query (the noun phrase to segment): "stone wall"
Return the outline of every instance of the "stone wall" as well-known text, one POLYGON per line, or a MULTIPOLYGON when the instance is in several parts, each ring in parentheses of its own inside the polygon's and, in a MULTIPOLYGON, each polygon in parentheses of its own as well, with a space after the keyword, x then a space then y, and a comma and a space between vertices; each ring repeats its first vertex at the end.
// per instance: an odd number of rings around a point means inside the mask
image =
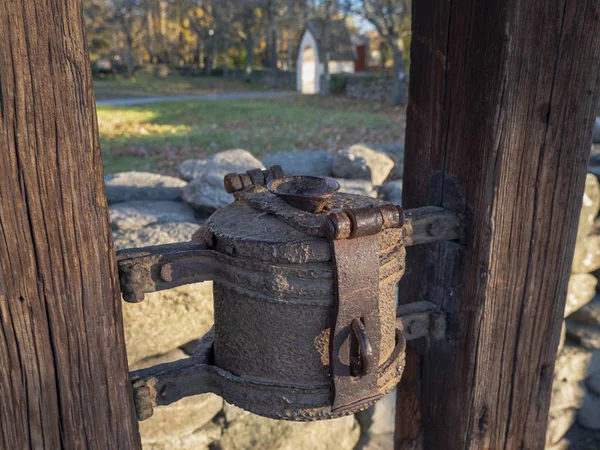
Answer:
POLYGON ((297 86, 296 82, 297 76, 296 71, 271 70, 267 69, 254 69, 249 76, 244 70, 235 69, 228 72, 228 77, 240 80, 248 80, 254 83, 261 84, 275 89, 296 90, 297 86))
POLYGON ((369 74, 355 74, 345 76, 345 95, 349 97, 354 98, 384 102, 389 102, 394 88, 394 79, 390 76, 380 76, 369 74))
POLYGON ((547 449, 555 450, 600 448, 600 298, 596 293, 598 279, 591 273, 600 270, 600 224, 597 218, 600 207, 600 187, 595 176, 588 173, 579 226, 578 234, 564 315, 566 319, 563 325, 563 336, 556 362, 547 436, 547 449))

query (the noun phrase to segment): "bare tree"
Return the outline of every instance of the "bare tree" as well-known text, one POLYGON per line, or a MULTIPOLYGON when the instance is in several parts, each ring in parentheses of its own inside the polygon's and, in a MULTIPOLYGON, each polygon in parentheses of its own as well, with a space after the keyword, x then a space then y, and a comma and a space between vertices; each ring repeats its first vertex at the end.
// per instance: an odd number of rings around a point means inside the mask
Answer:
POLYGON ((254 64, 254 59, 255 37, 258 31, 258 19, 257 15, 261 5, 261 0, 234 0, 233 3, 238 13, 236 20, 238 20, 240 24, 238 35, 241 40, 244 44, 246 54, 245 69, 247 78, 252 72, 254 64))
POLYGON ((113 13, 112 20, 117 23, 125 39, 125 52, 124 57, 126 68, 126 77, 132 77, 135 67, 135 63, 134 52, 137 39, 143 31, 143 25, 141 20, 142 12, 139 6, 139 2, 135 0, 115 0, 113 3, 113 13))
POLYGON ((386 41, 391 48, 393 53, 394 69, 394 80, 393 104, 398 105, 405 105, 407 101, 407 88, 402 40, 406 36, 410 34, 411 20, 411 4, 410 0, 361 0, 361 4, 358 12, 376 28, 378 32, 386 41))
POLYGON ((333 32, 331 24, 337 14, 341 14, 340 3, 338 0, 313 0, 314 4, 314 9, 316 17, 321 18, 323 24, 321 32, 320 40, 325 43, 326 50, 323 56, 323 65, 324 71, 322 79, 320 94, 326 96, 330 95, 330 81, 329 64, 331 56, 328 50, 333 47, 332 43, 334 39, 333 32))

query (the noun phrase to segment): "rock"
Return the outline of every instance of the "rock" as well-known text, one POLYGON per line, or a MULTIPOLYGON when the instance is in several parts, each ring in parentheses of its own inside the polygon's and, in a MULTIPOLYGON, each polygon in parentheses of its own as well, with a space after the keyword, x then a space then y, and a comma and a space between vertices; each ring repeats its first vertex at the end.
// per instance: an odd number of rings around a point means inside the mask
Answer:
POLYGON ((563 320, 561 328, 560 338, 558 347, 557 351, 557 355, 559 355, 563 349, 566 342, 566 324, 564 320, 563 320))
POLYGON ((405 146, 404 141, 397 141, 389 143, 381 144, 368 144, 368 148, 369 147, 374 150, 386 153, 394 159, 398 159, 402 160, 404 158, 405 146))
POLYGON ((572 269, 572 273, 590 273, 600 269, 600 236, 596 235, 590 235, 588 236, 578 236, 575 248, 572 269))
POLYGON ((555 365, 555 379, 567 381, 571 383, 575 383, 584 380, 588 377, 596 373, 600 373, 600 353, 591 351, 580 347, 574 344, 567 342, 558 356, 555 365))
POLYGON ((246 172, 248 170, 257 168, 264 169, 263 164, 248 151, 241 149, 234 149, 215 154, 205 159, 199 160, 187 160, 180 164, 178 168, 181 177, 185 180, 190 180, 199 178, 206 174, 211 174, 221 179, 221 185, 224 176, 230 173, 246 172))
POLYGON ((401 141, 388 144, 371 145, 369 146, 375 150, 384 152, 390 156, 393 160, 395 164, 394 167, 388 176, 386 181, 392 181, 399 180, 403 179, 404 163, 404 152, 405 146, 404 142, 401 141))
POLYGON ((581 308, 570 315, 569 318, 579 322, 588 324, 592 325, 596 325, 600 324, 600 296, 596 296, 592 301, 585 305, 581 308))
POLYGON ((132 371, 148 368, 157 365, 172 362, 178 360, 189 357, 185 352, 178 348, 172 350, 165 353, 148 357, 140 360, 134 363, 129 365, 129 370, 132 371))
POLYGON ((596 394, 600 395, 600 351, 596 350, 591 352, 591 357, 587 369, 587 373, 588 377, 586 383, 590 390, 596 394))
POLYGON ((593 175, 598 178, 600 178, 600 166, 594 165, 590 165, 588 168, 588 173, 593 175))
POLYGON ((584 324, 567 318, 567 337, 585 348, 592 350, 600 350, 600 325, 596 325, 584 324))
MULTIPOLYGON (((171 405, 156 407, 152 417, 144 421, 139 422, 139 428, 144 449, 151 448, 161 449, 184 448, 201 448, 199 444, 206 441, 204 445, 208 445, 220 436, 220 432, 211 438, 211 433, 203 433, 204 437, 200 440, 198 436, 188 438, 197 430, 212 420, 214 416, 220 412, 223 406, 223 399, 213 394, 205 394, 185 398, 171 405), (195 446, 188 446, 192 441, 195 446)), ((176 349, 164 354, 144 359, 130 367, 130 370, 137 370, 164 363, 176 361, 188 357, 183 351, 176 349)))
POLYGON ((190 241, 193 234, 197 231, 200 226, 198 223, 186 222, 179 222, 175 223, 169 223, 152 225, 139 229, 114 230, 113 235, 116 249, 132 248, 180 242, 185 242, 190 241))
POLYGON ((583 404, 578 413, 577 422, 585 428, 593 430, 600 430, 600 396, 593 393, 588 393, 584 400, 583 404))
POLYGON ((227 193, 223 184, 223 177, 219 175, 210 174, 206 174, 198 178, 193 180, 186 186, 183 192, 183 199, 198 209, 203 212, 210 213, 225 206, 234 201, 233 195, 227 193))
POLYGON ((396 388, 394 390, 368 409, 357 413, 356 417, 361 427, 361 434, 377 435, 393 434, 395 429, 396 392, 396 388))
POLYGON ((370 181, 363 180, 359 180, 339 179, 339 178, 335 180, 340 184, 340 192, 358 195, 362 195, 377 198, 377 191, 374 186, 370 181))
POLYGON ((286 176, 301 175, 328 177, 332 175, 333 160, 334 156, 330 153, 325 151, 304 151, 300 152, 281 152, 266 156, 262 161, 265 167, 269 167, 275 165, 281 166, 286 176))
POLYGON ((378 188, 378 196, 382 199, 393 203, 397 205, 402 205, 402 196, 403 184, 402 180, 388 182, 378 188))
POLYGON ((133 304, 123 302, 123 315, 126 345, 129 363, 134 364, 144 358, 170 351, 192 340, 201 338, 213 326, 213 303, 212 282, 206 282, 187 285, 168 290, 146 294, 144 302, 133 304))
MULTIPOLYGON (((213 307, 212 282, 205 282, 147 294, 143 302, 135 304, 123 302, 123 314, 128 361, 132 365, 145 358, 165 353, 202 336, 209 330, 213 323, 213 307)), ((140 229, 117 230, 113 232, 116 248, 120 249, 189 241, 192 235, 200 226, 195 223, 182 222, 180 223, 157 224, 140 229)))
MULTIPOLYGON (((589 390, 597 395, 600 395, 600 372, 593 374, 586 380, 586 385, 589 390)), ((600 358, 600 352, 594 352, 597 354, 596 358, 600 358)))
POLYGON ((586 392, 583 381, 575 382, 571 382, 567 380, 561 380, 555 378, 553 383, 552 392, 550 411, 559 411, 572 408, 578 409, 582 405, 586 392))
POLYGON ((182 189, 187 183, 183 180, 173 177, 151 173, 132 171, 106 175, 104 179, 105 181, 107 199, 109 204, 128 201, 142 200, 147 201, 174 201, 180 198, 182 189))
POLYGON ((566 438, 564 438, 555 444, 551 445, 546 445, 544 450, 568 450, 571 446, 571 442, 566 438))
POLYGON ((592 145, 589 163, 592 166, 596 166, 600 165, 600 146, 596 145, 592 145))
POLYGON ((226 422, 230 423, 234 421, 243 416, 249 415, 250 413, 241 408, 226 402, 224 402, 223 412, 226 422))
POLYGON ((600 185, 596 176, 592 174, 587 174, 583 202, 580 214, 578 230, 577 236, 585 236, 589 234, 593 227, 596 218, 600 209, 600 185))
POLYGON ((357 144, 344 151, 338 153, 334 156, 333 167, 333 175, 340 178, 368 180, 377 185, 381 185, 387 178, 394 166, 394 161, 387 154, 375 150, 364 144, 357 144))
POLYGON ((360 440, 354 450, 394 450, 394 433, 387 433, 389 434, 377 435, 362 435, 360 440))
MULTIPOLYGON (((156 407, 152 417, 144 421, 139 422, 139 428, 144 449, 151 443, 156 448, 181 448, 168 446, 192 434, 197 430, 212 420, 214 416, 220 412, 223 406, 223 399, 213 394, 203 394, 184 398, 171 405, 156 407)), ((146 368, 154 365, 176 361, 188 357, 181 350, 175 349, 161 355, 144 359, 129 369, 132 370, 146 368)), ((213 440, 208 439, 206 446, 213 440)), ((194 443, 198 444, 198 439, 194 439, 194 443)))
POLYGON ((565 437, 569 444, 568 449, 571 450, 596 450, 600 449, 600 432, 592 430, 589 430, 575 423, 571 428, 565 437))
POLYGON ((169 438, 161 441, 153 442, 143 442, 143 450, 208 450, 212 448, 211 445, 220 438, 222 434, 222 428, 218 425, 213 423, 209 423, 187 436, 169 438))
POLYGON ((390 181, 401 180, 403 179, 404 167, 404 161, 402 160, 395 160, 394 168, 392 170, 388 176, 387 180, 390 181))
POLYGON ((550 413, 548 419, 548 426, 546 434, 546 442, 548 446, 557 444, 565 435, 576 421, 577 415, 577 410, 573 408, 566 410, 558 411, 550 413))
POLYGON ((168 443, 191 435, 197 430, 209 422, 221 411, 223 404, 223 400, 215 394, 203 394, 184 398, 173 404, 154 408, 153 416, 147 420, 139 422, 139 426, 142 443, 145 449, 147 443, 168 443))
POLYGON ((215 446, 221 450, 262 450, 266 449, 273 450, 304 449, 335 450, 353 450, 359 439, 360 429, 353 415, 337 419, 304 423, 287 421, 278 421, 261 417, 253 414, 248 414, 234 421, 224 430, 222 438, 215 446))
POLYGON ((588 303, 594 298, 598 281, 593 275, 587 274, 573 274, 569 280, 567 296, 564 316, 567 317, 575 311, 579 309, 588 303))
POLYGON ((193 222, 197 220, 195 210, 191 207, 182 202, 166 201, 133 201, 120 203, 113 205, 109 208, 111 223, 113 229, 132 229, 145 227, 149 225, 159 224, 173 222, 193 222))
POLYGON ((600 143, 600 117, 597 117, 595 120, 594 124, 593 139, 593 143, 600 143))

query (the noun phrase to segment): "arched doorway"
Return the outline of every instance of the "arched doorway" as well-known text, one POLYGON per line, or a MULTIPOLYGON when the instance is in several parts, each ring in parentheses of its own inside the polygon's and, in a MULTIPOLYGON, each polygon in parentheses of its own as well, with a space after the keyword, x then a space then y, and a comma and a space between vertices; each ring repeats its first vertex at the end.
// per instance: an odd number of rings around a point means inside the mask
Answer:
POLYGON ((301 88, 301 92, 304 94, 317 94, 317 65, 314 48, 311 46, 306 46, 303 51, 302 55, 301 88))

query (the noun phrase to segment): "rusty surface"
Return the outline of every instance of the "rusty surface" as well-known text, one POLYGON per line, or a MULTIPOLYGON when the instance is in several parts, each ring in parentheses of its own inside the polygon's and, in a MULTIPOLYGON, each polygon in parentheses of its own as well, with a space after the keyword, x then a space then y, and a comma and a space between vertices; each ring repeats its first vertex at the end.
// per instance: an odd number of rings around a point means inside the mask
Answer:
POLYGON ((236 203, 217 211, 195 236, 195 242, 119 251, 119 266, 123 293, 128 301, 140 301, 144 293, 210 279, 214 281, 215 328, 190 359, 148 369, 134 373, 135 400, 140 420, 151 415, 154 406, 168 404, 186 396, 212 391, 237 406, 268 417, 292 420, 312 420, 338 417, 365 408, 394 387, 403 371, 405 341, 420 336, 443 336, 445 329, 444 315, 424 305, 403 313, 402 319, 396 319, 396 286, 405 269, 405 241, 415 241, 414 230, 421 230, 426 238, 456 236, 461 224, 441 209, 407 212, 407 227, 402 228, 405 213, 396 206, 371 198, 335 193, 327 202, 324 213, 314 214, 295 208, 260 185, 282 175, 271 169, 267 171, 256 170, 230 177, 228 182, 236 192, 236 203), (333 241, 332 224, 337 238, 333 241))
MULTIPOLYGON (((381 396, 377 383, 378 372, 375 363, 361 368, 360 375, 354 376, 352 368, 358 364, 354 361, 359 358, 361 347, 351 335, 352 324, 358 320, 362 324, 361 331, 368 342, 371 351, 370 360, 379 361, 381 344, 381 323, 379 299, 379 275, 378 236, 374 235, 353 239, 332 241, 337 294, 336 311, 336 320, 333 332, 331 347, 331 374, 334 390, 333 411, 356 408, 381 396)), ((389 336, 393 343, 394 336, 389 336)))
POLYGON ((127 249, 117 252, 117 258, 121 290, 124 299, 129 302, 134 303, 142 301, 145 293, 157 291, 195 282, 208 280, 204 275, 208 270, 200 270, 189 279, 180 278, 174 281, 175 276, 162 267, 173 262, 190 258, 198 258, 204 260, 209 266, 212 259, 212 253, 207 251, 203 244, 195 242, 182 243, 154 246, 137 249, 127 249))
POLYGON ((351 364, 351 375, 355 377, 365 375, 369 373, 369 369, 374 366, 375 362, 374 359, 373 350, 363 322, 361 318, 354 318, 351 324, 351 328, 353 333, 353 340, 355 339, 358 345, 358 359, 351 355, 350 366, 351 364))
POLYGON ((455 240, 461 241, 464 236, 464 215, 439 207, 428 206, 414 209, 405 210, 404 231, 405 229, 405 245, 410 246, 442 241, 455 240))
MULTIPOLYGON (((154 407, 171 404, 185 397, 211 392, 221 396, 228 402, 257 414, 275 419, 302 421, 310 421, 335 418, 350 414, 355 411, 332 411, 330 402, 331 388, 330 383, 295 384, 250 377, 241 377, 216 366, 213 358, 214 334, 210 331, 199 343, 193 355, 189 358, 132 372, 134 398, 139 420, 144 420, 152 416, 154 407)), ((404 368, 405 354, 405 341, 400 333, 396 333, 396 347, 389 357, 378 369, 378 389, 383 394, 389 393, 398 382, 404 368)), ((363 408, 370 406, 374 401, 364 403, 363 408)))
POLYGON ((340 188, 339 184, 336 180, 321 177, 305 176, 291 176, 272 180, 267 185, 267 190, 299 210, 311 213, 319 213, 325 208, 332 197, 340 188))
POLYGON ((233 173, 229 174, 224 177, 224 185, 226 192, 231 194, 242 190, 254 185, 265 186, 269 181, 284 177, 283 171, 280 166, 271 166, 268 170, 254 169, 250 170, 244 173, 233 173))
POLYGON ((427 337, 435 340, 439 340, 445 338, 446 328, 446 316, 435 303, 424 301, 400 305, 397 309, 397 328, 401 330, 406 340, 412 340, 427 337))
MULTIPOLYGON (((302 262, 303 244, 295 245, 291 242, 300 242, 307 239, 303 233, 295 230, 301 228, 308 234, 317 236, 334 234, 341 239, 348 238, 352 230, 352 224, 347 214, 340 210, 333 211, 326 215, 315 215, 302 212, 290 207, 298 217, 280 211, 276 216, 286 216, 286 225, 270 216, 258 219, 242 205, 230 205, 236 212, 223 219, 230 222, 240 216, 240 234, 247 233, 247 243, 236 238, 235 224, 231 224, 231 239, 223 234, 218 250, 229 254, 234 245, 237 253, 256 255, 255 248, 262 248, 265 252, 265 258, 269 255, 281 255, 281 262, 302 262), (278 227, 282 229, 289 238, 289 245, 283 246, 281 242, 270 238, 278 227), (295 227, 288 226, 288 222, 297 219, 298 223, 295 227), (253 235, 253 229, 258 232, 253 235)), ((198 255, 206 257, 206 253, 199 253, 206 249, 205 244, 198 242, 191 242, 148 247, 141 249, 128 249, 117 252, 122 294, 127 302, 138 302, 144 299, 144 293, 171 288, 181 285, 206 280, 199 265, 189 263, 189 257, 198 255), (174 267, 163 268, 168 262, 174 260, 187 260, 186 266, 196 265, 197 273, 192 273, 187 269, 188 277, 175 280, 175 276, 167 271, 174 267)), ((406 211, 406 218, 401 239, 407 246, 428 243, 439 240, 462 239, 462 218, 450 211, 434 207, 425 207, 406 211)), ((321 261, 326 261, 330 259, 328 246, 325 241, 314 240, 312 244, 316 254, 311 258, 321 261)), ((384 218, 384 230, 387 216, 386 209, 395 206, 390 204, 382 204, 378 206, 384 218)), ((347 197, 339 193, 338 204, 346 204, 356 196, 347 197)), ((221 213, 210 219, 222 226, 221 213)), ((267 201, 262 206, 262 211, 271 204, 267 201)), ((270 196, 279 201, 278 197, 270 196)))

